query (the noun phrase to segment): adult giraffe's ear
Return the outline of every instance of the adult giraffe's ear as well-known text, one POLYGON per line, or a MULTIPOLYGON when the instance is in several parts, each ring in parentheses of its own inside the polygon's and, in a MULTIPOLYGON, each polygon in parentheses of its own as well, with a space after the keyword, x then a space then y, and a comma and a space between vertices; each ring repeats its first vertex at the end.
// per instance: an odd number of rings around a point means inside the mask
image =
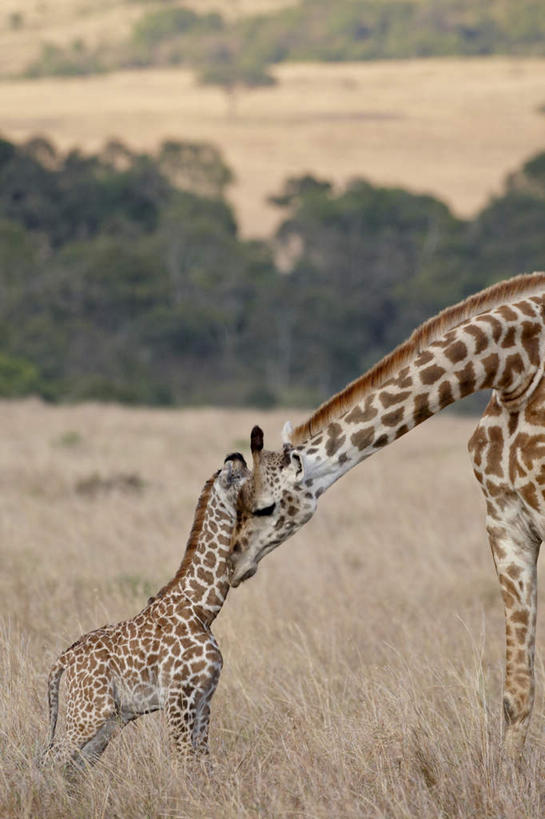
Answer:
POLYGON ((290 444, 292 439, 293 431, 293 427, 291 421, 287 420, 284 425, 282 429, 282 438, 283 444, 290 444))
POLYGON ((298 481, 304 478, 306 471, 306 465, 304 457, 301 453, 296 452, 290 443, 285 443, 283 447, 284 456, 283 460, 284 464, 283 468, 290 469, 293 474, 293 478, 298 481))
POLYGON ((297 480, 302 480, 305 474, 305 465, 303 456, 298 453, 291 451, 291 465, 294 472, 297 480))

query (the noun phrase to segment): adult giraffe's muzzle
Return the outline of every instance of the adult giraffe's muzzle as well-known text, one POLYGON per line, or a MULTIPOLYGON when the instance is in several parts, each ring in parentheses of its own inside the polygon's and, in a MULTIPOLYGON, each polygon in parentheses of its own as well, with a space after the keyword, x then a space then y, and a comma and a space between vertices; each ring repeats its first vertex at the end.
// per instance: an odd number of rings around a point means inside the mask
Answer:
POLYGON ((235 566, 231 558, 230 563, 232 567, 232 572, 230 578, 230 586, 234 588, 238 587, 242 583, 256 574, 257 570, 257 564, 253 564, 249 566, 235 566))

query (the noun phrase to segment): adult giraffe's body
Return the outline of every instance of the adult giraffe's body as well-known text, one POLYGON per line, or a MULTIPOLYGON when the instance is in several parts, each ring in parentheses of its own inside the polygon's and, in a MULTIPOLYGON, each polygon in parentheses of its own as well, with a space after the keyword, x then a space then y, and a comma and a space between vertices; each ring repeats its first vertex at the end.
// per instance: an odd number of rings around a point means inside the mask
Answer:
POLYGON ((506 751, 515 759, 522 751, 534 697, 534 656, 536 609, 536 563, 545 532, 545 273, 535 273, 500 283, 446 310, 417 329, 410 339, 326 403, 294 431, 287 425, 284 448, 278 452, 263 451, 263 433, 256 426, 252 432, 253 474, 241 492, 239 513, 233 539, 231 584, 236 585, 254 574, 260 559, 299 529, 313 515, 320 495, 350 469, 454 401, 482 389, 493 389, 493 395, 469 443, 475 473, 486 499, 488 535, 502 591, 506 616, 505 741, 506 751))

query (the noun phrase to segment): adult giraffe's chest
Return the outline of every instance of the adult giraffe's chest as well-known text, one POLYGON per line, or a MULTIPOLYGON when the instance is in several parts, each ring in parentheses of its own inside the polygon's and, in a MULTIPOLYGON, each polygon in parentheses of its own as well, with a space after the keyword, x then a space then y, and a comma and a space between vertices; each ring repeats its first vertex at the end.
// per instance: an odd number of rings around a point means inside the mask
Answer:
POLYGON ((541 382, 528 403, 516 412, 510 412, 493 396, 469 443, 475 474, 482 487, 494 517, 505 520, 513 524, 521 515, 541 537, 545 539, 545 382, 541 382))
POLYGON ((509 481, 531 514, 534 522, 541 536, 545 538, 545 380, 542 380, 529 402, 517 415, 516 427, 510 436, 507 449, 507 468, 509 481))

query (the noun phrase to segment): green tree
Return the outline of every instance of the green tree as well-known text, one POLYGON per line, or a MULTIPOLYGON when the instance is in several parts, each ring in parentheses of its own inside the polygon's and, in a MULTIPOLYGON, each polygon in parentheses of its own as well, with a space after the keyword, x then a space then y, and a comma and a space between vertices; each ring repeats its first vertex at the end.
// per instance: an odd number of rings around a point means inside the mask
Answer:
POLYGON ((234 40, 223 39, 217 41, 208 50, 200 65, 198 76, 200 82, 206 85, 214 85, 219 87, 225 92, 228 103, 228 112, 230 116, 236 116, 238 96, 243 89, 271 86, 275 84, 275 79, 268 69, 267 63, 254 51, 244 50, 241 42, 234 40))

